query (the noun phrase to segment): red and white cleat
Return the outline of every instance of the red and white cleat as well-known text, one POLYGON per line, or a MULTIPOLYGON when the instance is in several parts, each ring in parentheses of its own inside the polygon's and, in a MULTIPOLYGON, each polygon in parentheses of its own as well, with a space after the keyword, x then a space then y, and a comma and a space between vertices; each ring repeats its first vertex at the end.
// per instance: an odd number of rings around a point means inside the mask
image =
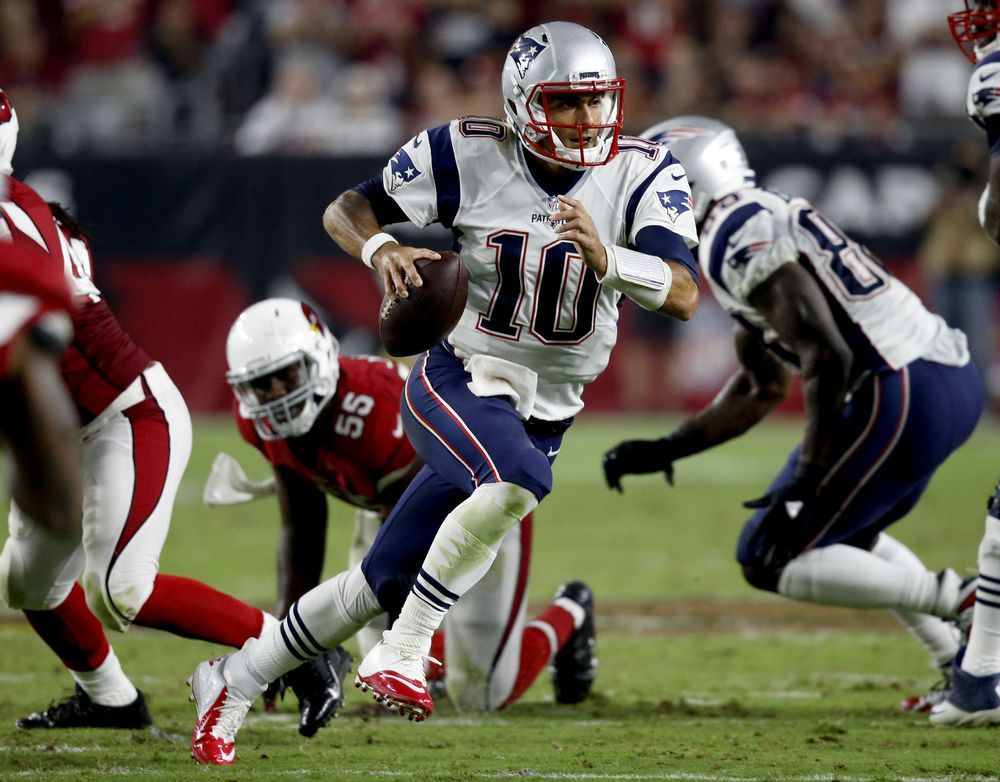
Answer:
POLYGON ((191 746, 192 757, 199 763, 220 766, 233 764, 236 760, 235 737, 252 702, 235 692, 228 684, 223 674, 225 658, 219 657, 199 664, 189 682, 192 689, 192 700, 196 703, 198 720, 193 732, 191 746))
POLYGON ((403 653, 382 640, 372 648, 358 667, 354 685, 364 692, 371 692, 374 699, 388 708, 397 708, 401 716, 406 716, 412 721, 421 722, 433 712, 434 702, 428 690, 424 667, 425 656, 403 653))

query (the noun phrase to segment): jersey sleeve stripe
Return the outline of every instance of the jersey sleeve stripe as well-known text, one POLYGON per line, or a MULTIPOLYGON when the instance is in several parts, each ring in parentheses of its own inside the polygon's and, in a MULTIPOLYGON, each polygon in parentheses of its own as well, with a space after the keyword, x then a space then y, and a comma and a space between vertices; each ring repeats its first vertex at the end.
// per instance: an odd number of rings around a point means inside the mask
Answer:
POLYGON ((690 249, 682 236, 661 226, 650 225, 641 229, 636 236, 635 249, 641 252, 654 255, 664 259, 680 263, 687 268, 696 284, 699 279, 697 264, 690 249))
POLYGON ((660 172, 671 165, 678 163, 677 159, 668 151, 664 159, 645 180, 643 180, 631 195, 627 203, 625 215, 625 235, 630 236, 635 215, 639 204, 643 196, 660 172))
POLYGON ((459 208, 461 195, 457 163, 450 130, 450 125, 446 124, 429 130, 428 134, 437 199, 438 221, 447 228, 451 228, 459 208))
POLYGON ((743 226, 748 219, 765 208, 759 204, 751 203, 737 209, 725 218, 712 241, 710 250, 709 263, 709 273, 712 279, 728 293, 732 294, 723 278, 722 269, 729 240, 736 231, 743 226))

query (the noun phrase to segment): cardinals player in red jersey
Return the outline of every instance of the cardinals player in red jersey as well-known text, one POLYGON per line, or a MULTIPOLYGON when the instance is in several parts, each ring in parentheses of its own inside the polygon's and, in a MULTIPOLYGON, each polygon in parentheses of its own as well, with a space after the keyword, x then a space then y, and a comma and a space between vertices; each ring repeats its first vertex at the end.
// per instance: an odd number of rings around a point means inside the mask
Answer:
POLYGON ((5 93, 0 90, 0 441, 5 441, 13 462, 13 494, 20 507, 28 508, 50 535, 69 540, 80 538, 81 485, 79 455, 74 439, 77 424, 70 399, 59 377, 57 361, 72 332, 70 318, 71 300, 62 272, 62 263, 51 214, 41 198, 29 187, 10 177, 18 130, 17 117, 5 93))
POLYGON ((53 203, 55 239, 65 260, 64 272, 74 297, 74 339, 60 361, 60 370, 83 425, 79 433, 83 454, 83 540, 56 540, 37 524, 31 514, 15 503, 8 516, 10 535, 0 555, 0 596, 9 606, 22 609, 34 629, 66 665, 77 685, 72 697, 17 721, 18 728, 95 727, 138 728, 152 723, 143 698, 122 670, 101 625, 124 632, 133 624, 163 629, 180 635, 235 647, 261 632, 269 615, 192 579, 158 573, 159 555, 168 533, 173 503, 191 449, 191 422, 185 403, 162 366, 136 345, 122 328, 95 285, 89 243, 78 223, 53 203))
MULTIPOLYGON (((168 531, 174 498, 191 449, 191 422, 185 403, 162 366, 153 360, 125 333, 94 283, 90 248, 82 229, 58 207, 57 222, 41 200, 26 194, 12 205, 4 203, 5 217, 42 247, 63 259, 61 270, 73 296, 74 340, 61 359, 60 370, 83 425, 78 434, 83 462, 82 537, 55 537, 35 517, 35 507, 12 503, 9 518, 9 536, 0 555, 0 598, 10 607, 22 609, 35 630, 66 665, 77 685, 69 699, 16 722, 19 728, 84 727, 141 727, 152 722, 142 696, 125 675, 105 636, 102 625, 124 632, 133 624, 163 629, 184 636, 236 647, 259 634, 270 617, 261 611, 188 578, 158 574, 158 559, 168 531)), ((4 145, 2 163, 9 168, 13 145, 4 145)), ((14 196, 24 192, 17 181, 11 180, 14 196)))
MULTIPOLYGON (((234 323, 227 342, 228 378, 237 400, 237 424, 244 439, 260 451, 273 468, 274 481, 251 483, 231 458, 220 454, 205 492, 209 504, 235 504, 276 490, 283 521, 279 558, 279 612, 284 622, 275 630, 303 661, 324 650, 303 620, 296 601, 320 582, 327 518, 326 493, 358 508, 352 568, 328 583, 338 583, 338 603, 330 605, 329 620, 346 639, 368 619, 393 610, 409 590, 416 572, 402 563, 419 564, 430 541, 414 531, 377 536, 379 525, 423 467, 403 431, 398 411, 407 369, 388 360, 369 356, 340 356, 336 339, 308 305, 289 299, 269 299, 250 306, 234 323), (391 578, 378 578, 359 563, 375 537, 377 545, 393 547, 401 567, 391 578), (366 579, 379 580, 378 598, 366 579)), ((509 534, 482 588, 471 590, 449 615, 443 636, 436 636, 433 656, 446 658, 447 666, 433 670, 459 709, 497 710, 517 700, 559 650, 574 651, 570 638, 584 637, 588 662, 592 653, 588 634, 576 633, 588 610, 562 595, 535 620, 525 627, 526 589, 531 543, 531 516, 509 534)), ((221 765, 232 760, 229 750, 210 752, 226 729, 220 726, 212 738, 214 712, 209 709, 195 730, 194 752, 197 760, 221 765)), ((570 692, 566 682, 557 679, 557 699, 578 701, 586 692, 570 692)), ((358 632, 363 652, 381 638, 368 627, 358 632)), ((304 666, 291 673, 292 687, 304 666)))

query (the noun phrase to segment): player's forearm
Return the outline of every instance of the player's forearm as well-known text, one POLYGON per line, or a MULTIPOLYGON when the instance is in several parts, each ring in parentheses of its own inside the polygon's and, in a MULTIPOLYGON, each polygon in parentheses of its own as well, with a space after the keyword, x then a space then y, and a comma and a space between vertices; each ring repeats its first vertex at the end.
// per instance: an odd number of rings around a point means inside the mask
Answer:
POLYGON ((682 264, 670 261, 666 263, 670 268, 672 275, 671 285, 665 300, 658 311, 671 317, 681 320, 689 320, 696 310, 700 300, 700 292, 698 287, 687 268, 682 264))
POLYGON ((785 396, 787 385, 778 383, 763 386, 755 384, 747 373, 741 370, 730 379, 712 402, 704 409, 680 425, 671 435, 674 450, 679 458, 702 452, 740 436, 762 420, 785 396))
POLYGON ((1000 155, 990 155, 990 170, 989 183, 983 197, 982 207, 980 211, 980 218, 982 226, 988 237, 1000 245, 1000 155))
POLYGON ((368 239, 382 230, 369 201, 362 194, 353 189, 345 191, 326 208, 323 218, 324 228, 333 240, 347 253, 360 259, 363 245, 368 239))
POLYGON ((321 528, 321 531, 297 529, 292 525, 283 525, 280 536, 278 551, 278 592, 274 615, 282 619, 287 613, 290 606, 299 598, 320 583, 325 545, 325 525, 314 525, 321 528))
POLYGON ((805 409, 806 425, 800 455, 800 463, 816 466, 825 466, 830 463, 834 440, 840 420, 839 413, 849 374, 849 365, 833 349, 822 349, 812 356, 802 356, 802 383, 805 409))

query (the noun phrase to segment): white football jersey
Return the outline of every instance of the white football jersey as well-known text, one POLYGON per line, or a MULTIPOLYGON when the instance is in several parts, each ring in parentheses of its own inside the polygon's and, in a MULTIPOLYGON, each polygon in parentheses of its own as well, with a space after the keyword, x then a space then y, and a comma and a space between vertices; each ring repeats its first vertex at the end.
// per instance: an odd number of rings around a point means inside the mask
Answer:
MULTIPOLYGON (((533 417, 559 421, 581 410, 583 387, 603 372, 616 339, 620 293, 599 283, 594 273, 585 267, 574 243, 558 239, 549 216, 559 208, 556 198, 538 185, 528 169, 522 145, 506 123, 495 119, 468 117, 418 134, 401 148, 383 170, 383 187, 415 225, 424 226, 436 221, 452 229, 468 274, 469 292, 465 313, 448 339, 463 358, 486 353, 527 367, 539 374, 533 417)), ((637 232, 646 227, 660 227, 679 236, 689 248, 698 242, 685 171, 665 147, 639 138, 621 137, 618 156, 605 165, 588 168, 566 195, 579 200, 593 219, 603 243, 634 247, 637 232)))
POLYGON ((989 55, 979 62, 970 77, 968 85, 966 106, 969 117, 979 125, 985 126, 985 120, 989 117, 1000 115, 1000 51, 989 55))
POLYGON ((753 290, 784 264, 797 263, 806 268, 821 287, 841 332, 855 355, 855 370, 889 367, 896 370, 919 358, 960 367, 970 360, 965 335, 925 308, 916 295, 882 266, 866 248, 848 237, 806 200, 755 187, 726 196, 710 212, 702 228, 699 264, 722 308, 758 336, 778 355, 796 367, 799 361, 789 347, 781 343, 768 321, 748 301, 753 290))
POLYGON ((57 219, 58 232, 61 244, 64 262, 64 271, 66 279, 73 297, 87 297, 93 302, 100 301, 101 293, 93 281, 93 270, 91 253, 88 244, 84 241, 78 238, 70 236, 57 219))

